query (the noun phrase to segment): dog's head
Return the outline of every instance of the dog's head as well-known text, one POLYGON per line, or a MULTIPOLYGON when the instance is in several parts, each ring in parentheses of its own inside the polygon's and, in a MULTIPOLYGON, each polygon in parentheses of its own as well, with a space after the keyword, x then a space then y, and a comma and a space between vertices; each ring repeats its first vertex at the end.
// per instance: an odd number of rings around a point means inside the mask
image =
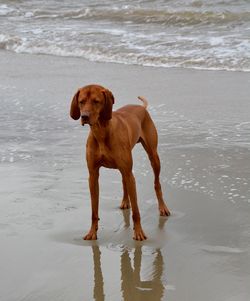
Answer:
POLYGON ((91 126, 95 124, 99 121, 103 122, 112 119, 112 109, 114 102, 114 97, 112 93, 107 89, 101 86, 97 85, 89 85, 79 89, 74 96, 71 103, 70 116, 75 120, 81 119, 81 125, 89 124, 91 126))

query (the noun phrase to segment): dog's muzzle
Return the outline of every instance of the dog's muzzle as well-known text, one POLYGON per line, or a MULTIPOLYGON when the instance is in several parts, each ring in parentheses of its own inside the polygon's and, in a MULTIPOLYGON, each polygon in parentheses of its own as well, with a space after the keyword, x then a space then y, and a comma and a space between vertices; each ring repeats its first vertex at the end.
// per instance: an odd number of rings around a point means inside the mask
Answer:
POLYGON ((89 124, 90 118, 90 113, 88 112, 83 112, 81 115, 81 117, 82 125, 87 124, 85 123, 89 124))

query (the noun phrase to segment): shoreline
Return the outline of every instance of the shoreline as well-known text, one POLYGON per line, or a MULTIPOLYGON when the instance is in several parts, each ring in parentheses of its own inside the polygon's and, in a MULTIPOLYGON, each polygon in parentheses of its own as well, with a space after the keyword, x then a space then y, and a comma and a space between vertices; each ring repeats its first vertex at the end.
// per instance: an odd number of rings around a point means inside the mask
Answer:
POLYGON ((172 66, 160 66, 136 64, 137 63, 129 63, 110 61, 91 60, 80 56, 61 55, 42 53, 17 52, 10 50, 4 49, 0 49, 0 52, 5 53, 7 53, 20 56, 31 56, 38 57, 42 56, 47 57, 53 57, 58 59, 63 58, 71 60, 79 60, 85 63, 102 64, 118 65, 125 66, 132 66, 140 68, 162 69, 167 70, 182 70, 203 72, 222 72, 243 73, 250 73, 250 70, 246 70, 226 69, 222 69, 210 68, 212 69, 200 67, 172 66))

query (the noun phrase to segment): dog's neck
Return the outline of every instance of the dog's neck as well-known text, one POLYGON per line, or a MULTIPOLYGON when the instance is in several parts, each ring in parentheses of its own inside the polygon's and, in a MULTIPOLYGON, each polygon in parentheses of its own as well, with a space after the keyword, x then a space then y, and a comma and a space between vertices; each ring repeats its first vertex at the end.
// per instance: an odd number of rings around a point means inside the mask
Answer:
POLYGON ((99 121, 90 127, 92 133, 99 145, 105 143, 106 143, 109 141, 111 132, 111 122, 110 120, 108 121, 99 121))

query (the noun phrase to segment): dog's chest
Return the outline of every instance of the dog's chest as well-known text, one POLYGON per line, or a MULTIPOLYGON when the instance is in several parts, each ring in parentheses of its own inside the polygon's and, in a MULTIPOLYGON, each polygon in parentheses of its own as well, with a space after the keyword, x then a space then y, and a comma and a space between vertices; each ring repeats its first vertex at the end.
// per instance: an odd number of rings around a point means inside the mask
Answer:
POLYGON ((115 161, 113 156, 112 155, 112 151, 106 144, 100 143, 99 146, 99 159, 101 166, 103 166, 109 168, 117 168, 117 165, 115 161))

